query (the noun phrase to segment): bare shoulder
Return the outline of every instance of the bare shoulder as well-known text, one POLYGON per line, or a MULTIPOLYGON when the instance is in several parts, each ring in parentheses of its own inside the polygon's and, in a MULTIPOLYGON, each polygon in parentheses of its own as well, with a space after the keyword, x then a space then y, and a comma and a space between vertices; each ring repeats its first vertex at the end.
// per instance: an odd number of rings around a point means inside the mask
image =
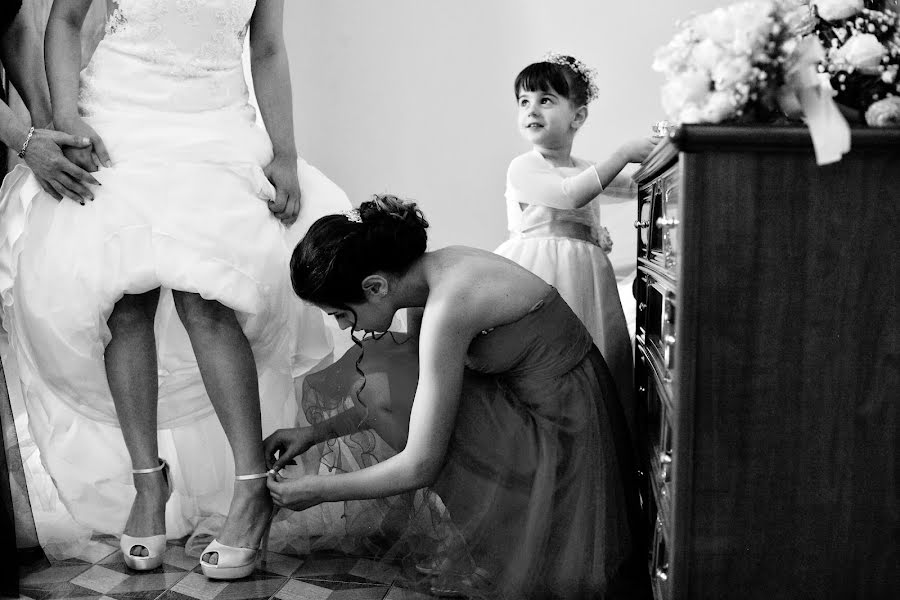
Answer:
POLYGON ((461 246, 451 246, 432 253, 434 264, 432 273, 431 290, 425 313, 433 312, 435 317, 452 320, 461 328, 474 334, 485 329, 516 320, 546 295, 549 287, 544 281, 520 266, 492 252, 461 246))

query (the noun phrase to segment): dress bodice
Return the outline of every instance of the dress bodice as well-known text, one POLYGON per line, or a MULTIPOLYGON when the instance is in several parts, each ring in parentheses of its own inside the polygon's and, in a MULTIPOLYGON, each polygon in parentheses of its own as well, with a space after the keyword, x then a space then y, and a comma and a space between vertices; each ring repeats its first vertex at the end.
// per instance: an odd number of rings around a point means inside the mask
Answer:
POLYGON ((244 40, 256 0, 114 0, 114 9, 107 21, 105 40, 123 50, 131 50, 181 77, 202 77, 212 72, 239 68, 244 40))
POLYGON ((548 294, 525 315, 516 321, 484 331, 471 342, 468 351, 466 365, 470 370, 484 374, 499 375, 511 386, 552 386, 553 379, 567 372, 582 361, 593 345, 591 335, 554 288, 550 288, 548 294))
POLYGON ((247 103, 248 94, 241 59, 249 22, 256 4, 255 0, 111 0, 104 37, 82 75, 80 104, 84 114, 90 115, 107 108, 135 112, 144 109, 189 113, 239 106, 247 103))

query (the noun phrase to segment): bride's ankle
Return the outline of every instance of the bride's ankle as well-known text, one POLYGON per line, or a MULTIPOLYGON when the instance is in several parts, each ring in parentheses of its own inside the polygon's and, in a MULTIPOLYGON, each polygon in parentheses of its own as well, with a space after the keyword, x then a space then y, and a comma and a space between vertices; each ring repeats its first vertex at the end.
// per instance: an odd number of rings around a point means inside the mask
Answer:
POLYGON ((235 482, 233 493, 234 497, 244 500, 259 500, 272 501, 266 483, 267 479, 261 478, 260 479, 239 481, 235 482))
POLYGON ((162 475, 153 474, 153 476, 143 475, 133 478, 133 484, 137 494, 151 498, 156 496, 168 498, 168 483, 162 475))

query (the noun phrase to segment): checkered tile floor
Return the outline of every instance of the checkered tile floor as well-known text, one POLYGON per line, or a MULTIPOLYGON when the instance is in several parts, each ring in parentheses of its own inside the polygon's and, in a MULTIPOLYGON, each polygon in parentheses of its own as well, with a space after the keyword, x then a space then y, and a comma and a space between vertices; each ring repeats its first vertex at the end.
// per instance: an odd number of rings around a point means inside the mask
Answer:
POLYGON ((31 567, 22 572, 21 595, 36 600, 270 600, 427 600, 433 597, 420 590, 405 589, 395 583, 400 569, 367 559, 331 553, 316 553, 305 558, 268 553, 264 565, 248 578, 232 582, 211 581, 201 573, 197 559, 186 556, 183 544, 170 540, 162 567, 148 572, 135 572, 126 567, 119 552, 116 538, 103 536, 94 539, 80 557, 31 567))

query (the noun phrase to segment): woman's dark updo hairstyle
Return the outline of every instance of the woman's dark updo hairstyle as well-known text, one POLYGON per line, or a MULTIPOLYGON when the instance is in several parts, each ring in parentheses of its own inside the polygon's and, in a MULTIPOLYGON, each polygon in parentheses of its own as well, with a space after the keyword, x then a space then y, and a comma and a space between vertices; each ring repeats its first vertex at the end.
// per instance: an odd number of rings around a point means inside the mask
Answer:
POLYGON ((348 303, 359 303, 366 300, 361 284, 364 278, 378 271, 401 274, 425 252, 427 240, 426 230, 428 223, 414 202, 405 202, 392 195, 376 195, 369 201, 363 202, 358 209, 347 214, 335 214, 322 217, 313 224, 294 250, 290 262, 291 279, 294 291, 302 299, 317 304, 345 308, 348 303))
POLYGON ((572 67, 545 61, 533 63, 524 68, 515 79, 514 92, 517 98, 522 90, 530 92, 538 91, 555 93, 570 100, 576 107, 588 104, 590 98, 589 83, 575 68, 575 59, 569 55, 561 57, 572 65, 572 67))

